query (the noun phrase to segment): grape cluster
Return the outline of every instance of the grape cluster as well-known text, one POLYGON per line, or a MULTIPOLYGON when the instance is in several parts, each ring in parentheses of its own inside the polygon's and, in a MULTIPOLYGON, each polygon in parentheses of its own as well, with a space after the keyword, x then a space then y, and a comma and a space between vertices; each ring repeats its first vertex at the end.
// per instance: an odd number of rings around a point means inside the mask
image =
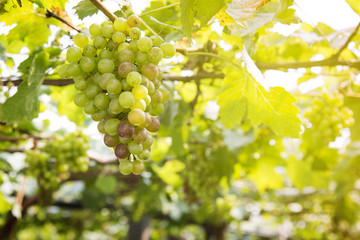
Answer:
POLYGON ((322 98, 318 98, 314 100, 311 107, 307 109, 304 115, 311 123, 311 127, 308 131, 311 129, 311 136, 316 144, 324 143, 326 145, 330 142, 335 140, 340 134, 340 130, 351 126, 354 124, 354 120, 352 116, 352 111, 348 108, 343 106, 343 97, 339 94, 335 94, 331 96, 325 93, 322 98))
POLYGON ((89 145, 87 136, 81 133, 70 133, 70 134, 61 136, 53 139, 46 140, 43 147, 27 151, 25 160, 29 167, 28 170, 31 175, 36 177, 39 182, 39 185, 46 189, 51 189, 53 190, 57 188, 62 180, 68 178, 70 171, 75 172, 87 172, 89 160, 86 153, 89 148, 89 145))
POLYGON ((156 117, 164 111, 164 102, 169 99, 169 91, 161 85, 162 73, 157 66, 163 57, 169 58, 175 55, 175 47, 169 43, 163 43, 161 38, 157 36, 145 37, 138 27, 141 21, 137 15, 131 15, 127 20, 123 18, 117 18, 114 22, 106 21, 101 24, 93 24, 89 27, 89 31, 92 36, 92 41, 82 32, 74 36, 74 42, 77 46, 70 47, 67 51, 66 58, 68 62, 59 69, 59 76, 73 76, 75 87, 78 91, 74 98, 75 105, 84 108, 85 113, 90 115, 94 121, 98 121, 98 131, 104 134, 104 143, 109 147, 114 148, 114 152, 120 163, 119 169, 122 174, 141 174, 144 170, 144 165, 141 160, 149 159, 150 151, 153 140, 150 132, 157 132, 160 127, 160 122, 156 117))

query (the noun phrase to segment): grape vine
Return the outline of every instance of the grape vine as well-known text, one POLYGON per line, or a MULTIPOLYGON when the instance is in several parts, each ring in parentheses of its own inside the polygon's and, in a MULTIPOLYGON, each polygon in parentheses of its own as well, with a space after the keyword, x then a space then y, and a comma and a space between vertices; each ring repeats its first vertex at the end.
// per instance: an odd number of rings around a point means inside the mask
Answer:
POLYGON ((114 148, 114 152, 120 163, 119 167, 121 174, 141 174, 145 169, 142 160, 149 160, 151 147, 153 140, 150 132, 157 132, 160 127, 160 122, 156 117, 164 111, 164 102, 170 98, 169 90, 161 86, 162 72, 157 66, 163 58, 172 58, 175 53, 175 47, 170 43, 166 43, 158 36, 146 37, 139 28, 141 20, 137 15, 130 15, 128 19, 118 18, 113 22, 105 20, 101 25, 94 23, 88 28, 92 37, 91 41, 84 33, 79 33, 73 37, 76 45, 67 49, 66 58, 69 63, 62 65, 58 72, 61 77, 74 77, 75 88, 79 91, 74 98, 75 105, 84 108, 84 112, 90 115, 93 120, 98 122, 98 131, 104 135, 104 142, 106 146, 114 148))

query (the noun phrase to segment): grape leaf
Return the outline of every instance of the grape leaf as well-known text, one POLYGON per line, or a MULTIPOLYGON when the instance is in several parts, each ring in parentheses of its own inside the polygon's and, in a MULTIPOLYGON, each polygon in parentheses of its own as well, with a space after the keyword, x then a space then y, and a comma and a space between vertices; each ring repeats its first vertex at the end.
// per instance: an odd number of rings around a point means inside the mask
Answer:
POLYGON ((232 110, 239 110, 241 113, 235 113, 230 111, 229 104, 240 104, 245 107, 245 98, 246 100, 246 114, 253 125, 257 125, 264 123, 270 126, 276 134, 284 136, 295 137, 299 135, 301 123, 297 116, 299 109, 293 105, 295 99, 281 87, 274 87, 267 91, 244 69, 242 70, 226 69, 225 72, 226 76, 224 80, 223 90, 219 95, 220 115, 220 119, 228 129, 229 128, 233 127, 242 120, 245 110, 238 107, 232 110))
POLYGON ((168 161, 161 167, 154 165, 154 169, 158 176, 166 183, 170 185, 176 186, 180 186, 183 182, 182 179, 178 173, 178 172, 182 171, 185 167, 184 163, 178 160, 170 160, 172 161, 168 161))
POLYGON ((39 52, 34 58, 30 68, 28 78, 22 82, 14 96, 10 97, 4 104, 0 106, 0 121, 11 123, 18 123, 24 120, 30 120, 34 118, 37 114, 39 109, 39 102, 38 98, 40 87, 45 75, 45 71, 47 68, 48 54, 44 52, 39 52))
POLYGON ((54 6, 54 7, 58 7, 62 9, 66 8, 65 7, 65 3, 69 0, 30 0, 31 2, 36 3, 39 7, 44 8, 49 8, 49 9, 54 6))
POLYGON ((221 9, 225 4, 224 0, 212 0, 210 5, 208 0, 197 0, 196 7, 196 15, 199 20, 200 20, 201 24, 200 26, 202 27, 208 23, 208 22, 215 14, 221 10, 221 9))
POLYGON ((109 194, 114 193, 117 184, 116 178, 113 176, 109 176, 101 174, 101 175, 98 176, 95 183, 95 187, 103 193, 105 194, 109 194))
POLYGON ((360 15, 360 2, 357 0, 346 0, 346 1, 355 12, 359 15, 360 15))
POLYGON ((76 13, 79 17, 81 20, 88 16, 90 16, 98 12, 99 9, 93 4, 88 0, 82 0, 73 8, 76 9, 76 13))
POLYGON ((182 27, 183 31, 188 38, 191 39, 192 29, 194 21, 194 1, 192 0, 181 0, 180 4, 181 14, 181 19, 182 27))
POLYGON ((267 188, 271 189, 275 189, 280 188, 283 186, 283 177, 279 174, 275 172, 275 169, 276 165, 269 159, 262 158, 258 163, 255 169, 254 169, 250 175, 250 177, 254 180, 259 191, 262 192, 267 188), (271 181, 268 180, 271 179, 271 181))

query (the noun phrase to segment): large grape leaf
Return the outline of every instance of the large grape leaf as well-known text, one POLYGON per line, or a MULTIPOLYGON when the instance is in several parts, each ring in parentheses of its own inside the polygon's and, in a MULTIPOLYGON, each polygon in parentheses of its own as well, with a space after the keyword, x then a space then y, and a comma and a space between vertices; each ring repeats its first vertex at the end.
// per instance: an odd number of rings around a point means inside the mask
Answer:
POLYGON ((225 4, 225 0, 213 0, 210 2, 207 0, 181 0, 180 4, 182 29, 186 36, 191 40, 191 35, 193 27, 194 20, 194 16, 200 20, 201 27, 207 24, 210 19, 220 11, 225 4))
POLYGON ((269 159, 263 158, 261 159, 260 159, 255 169, 251 172, 250 177, 250 178, 254 180, 259 191, 262 192, 266 189, 274 189, 281 188, 283 185, 283 177, 279 174, 275 172, 275 168, 276 166, 272 160, 273 159, 269 159), (268 180, 271 179, 271 181, 268 180))
POLYGON ((180 4, 181 16, 182 29, 186 36, 190 39, 191 39, 192 27, 193 27, 194 19, 194 1, 192 0, 181 0, 180 4))
POLYGON ((359 15, 360 15, 360 2, 357 0, 346 0, 346 1, 355 12, 359 15))
POLYGON ((65 7, 65 3, 69 0, 30 0, 30 1, 35 3, 40 7, 45 8, 58 7, 62 9, 66 8, 65 7))
POLYGON ((93 4, 88 0, 82 0, 73 8, 76 9, 76 13, 81 20, 88 16, 90 16, 98 12, 99 9, 93 4))
POLYGON ((224 0, 212 0, 210 5, 208 0, 198 0, 196 4, 196 15, 198 19, 199 19, 201 23, 201 27, 207 24, 210 19, 218 12, 220 11, 225 4, 224 0))
POLYGON ((48 37, 50 36, 51 32, 47 25, 51 24, 54 25, 58 25, 61 23, 55 19, 51 18, 47 18, 41 15, 36 13, 33 8, 33 4, 28 1, 23 1, 23 7, 12 8, 11 6, 6 5, 5 8, 7 10, 4 14, 0 15, 0 22, 3 22, 7 25, 17 24, 13 29, 12 28, 5 38, 1 39, 4 43, 5 47, 9 53, 18 53, 22 47, 28 46, 31 52, 33 50, 38 46, 42 46, 43 44, 48 42, 48 37))
POLYGON ((292 104, 296 101, 291 94, 287 92, 281 87, 274 87, 269 89, 269 92, 261 85, 244 69, 243 70, 230 68, 232 69, 225 69, 225 77, 222 91, 219 95, 218 99, 218 103, 220 106, 220 119, 227 128, 231 128, 240 123, 246 112, 246 115, 253 125, 257 125, 264 123, 270 126, 276 134, 284 136, 295 137, 299 135, 301 122, 297 116, 299 109, 292 104), (231 105, 235 105, 232 109, 231 105))
POLYGON ((39 102, 38 98, 40 87, 44 78, 45 74, 45 70, 47 69, 48 54, 44 52, 39 52, 34 58, 30 67, 29 71, 28 78, 22 82, 14 96, 10 97, 4 104, 0 106, 0 121, 10 123, 18 123, 24 120, 30 120, 34 118, 37 114, 39 109, 39 102))

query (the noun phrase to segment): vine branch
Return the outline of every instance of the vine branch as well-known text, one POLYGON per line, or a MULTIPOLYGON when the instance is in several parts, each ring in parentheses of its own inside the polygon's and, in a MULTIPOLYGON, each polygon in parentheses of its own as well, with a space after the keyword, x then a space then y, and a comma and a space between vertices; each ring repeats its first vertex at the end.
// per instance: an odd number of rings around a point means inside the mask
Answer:
POLYGON ((142 17, 149 14, 159 11, 173 7, 180 5, 180 2, 178 2, 176 3, 170 4, 166 6, 151 10, 147 12, 143 13, 140 15, 138 16, 141 17, 142 17))
POLYGON ((95 6, 107 16, 110 20, 114 22, 117 17, 111 12, 98 0, 90 0, 95 6))
POLYGON ((51 17, 52 17, 62 22, 71 28, 77 31, 78 32, 79 32, 82 30, 78 28, 68 21, 64 19, 52 11, 48 9, 47 10, 46 17, 50 18, 51 17))
POLYGON ((339 55, 340 57, 341 52, 345 50, 348 46, 352 39, 354 38, 358 31, 360 27, 360 21, 354 30, 348 38, 347 40, 341 47, 336 54, 333 55, 334 58, 338 59, 339 55))

